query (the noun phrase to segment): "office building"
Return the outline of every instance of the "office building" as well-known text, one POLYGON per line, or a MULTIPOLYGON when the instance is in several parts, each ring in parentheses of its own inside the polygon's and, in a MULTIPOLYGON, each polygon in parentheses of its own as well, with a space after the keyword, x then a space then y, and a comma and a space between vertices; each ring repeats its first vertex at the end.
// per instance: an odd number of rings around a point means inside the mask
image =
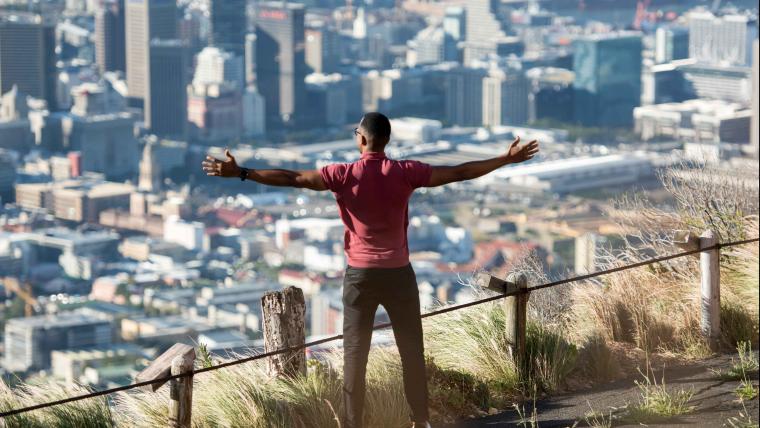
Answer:
POLYGON ((751 16, 732 13, 717 15, 705 10, 697 10, 688 14, 689 26, 689 57, 710 64, 738 66, 750 66, 752 59, 752 42, 757 36, 757 19, 751 16))
POLYGON ((36 98, 44 99, 50 112, 57 110, 56 87, 57 78, 55 46, 55 26, 38 15, 24 14, 0 14, 0 95, 9 92, 15 84, 20 92, 36 98))
POLYGON ((62 115, 60 119, 61 137, 61 146, 69 150, 79 151, 81 155, 81 171, 104 173, 107 179, 119 180, 130 178, 137 172, 138 162, 138 144, 134 135, 135 115, 125 110, 126 101, 106 80, 98 84, 84 84, 72 89, 74 101, 70 114, 62 115))
POLYGON ((751 103, 752 73, 751 67, 716 65, 696 62, 692 60, 684 60, 678 63, 678 68, 686 82, 686 89, 692 93, 693 97, 713 99, 747 104, 751 103))
POLYGON ((505 56, 512 54, 520 55, 525 48, 519 38, 507 36, 507 25, 498 12, 499 0, 472 0, 466 2, 464 14, 465 20, 465 36, 463 45, 464 51, 463 56, 464 64, 468 65, 472 62, 492 55, 505 56))
POLYGON ((647 66, 642 71, 642 88, 641 105, 659 104, 673 102, 678 102, 698 97, 692 85, 685 77, 682 69, 679 64, 687 63, 691 63, 693 60, 683 60, 647 66))
POLYGON ((673 26, 664 26, 657 29, 655 35, 655 62, 659 64, 689 57, 689 33, 688 28, 673 26))
POLYGON ((245 80, 243 62, 243 57, 227 51, 214 47, 205 47, 196 57, 196 67, 192 82, 194 85, 201 84, 216 84, 227 83, 237 88, 242 88, 245 80))
MULTIPOLYGON (((152 39, 173 39, 177 37, 177 26, 178 14, 175 0, 130 0, 126 2, 125 13, 126 79, 129 96, 134 105, 142 107, 144 103, 150 100, 151 91, 150 80, 150 44, 152 39)), ((146 110, 144 114, 146 122, 150 120, 150 113, 146 110)))
POLYGON ((528 105, 528 122, 532 123, 538 120, 545 120, 571 123, 573 119, 573 89, 574 73, 567 69, 548 67, 538 67, 525 71, 529 86, 528 105))
POLYGON ((259 4, 255 17, 256 35, 255 61, 256 87, 266 102, 267 128, 289 127, 295 124, 304 107, 305 86, 304 79, 306 75, 304 28, 304 6, 300 4, 279 2, 267 2, 259 4))
POLYGON ((575 122, 584 126, 598 126, 602 127, 613 126, 630 126, 632 122, 632 113, 634 108, 640 105, 641 94, 642 40, 639 33, 614 33, 588 36, 576 39, 574 43, 575 48, 573 69, 575 73, 574 88, 574 112, 575 122))
POLYGON ((243 130, 243 135, 247 137, 260 136, 266 134, 266 111, 265 100, 253 86, 248 86, 243 94, 242 100, 243 118, 242 122, 243 130))
POLYGON ((42 209, 58 218, 78 222, 87 222, 98 223, 101 212, 113 208, 129 208, 130 194, 134 192, 134 186, 122 183, 108 182, 92 177, 85 176, 80 178, 58 182, 17 184, 15 188, 17 204, 24 209, 35 210, 42 209))
POLYGON ((238 56, 242 56, 244 52, 245 37, 247 28, 246 10, 247 0, 211 0, 209 5, 210 19, 210 39, 211 45, 233 53, 238 56))
POLYGON ((181 139, 186 138, 188 130, 187 113, 187 90, 189 67, 190 62, 188 49, 183 42, 177 39, 154 39, 150 44, 150 93, 145 106, 145 126, 153 133, 160 136, 173 137, 181 139))
POLYGON ((750 136, 751 110, 740 104, 716 100, 693 99, 679 103, 669 103, 638 107, 633 112, 635 123, 634 129, 643 141, 647 141, 657 139, 693 143, 730 143, 747 145, 750 136))
POLYGON ((428 26, 417 34, 414 38, 407 43, 408 50, 406 56, 407 65, 411 67, 428 64, 437 64, 441 62, 454 61, 458 61, 458 53, 456 44, 456 40, 446 33, 444 29, 439 26, 428 26))
POLYGON ((361 80, 353 76, 335 73, 330 75, 318 74, 311 74, 306 78, 309 110, 308 115, 317 126, 340 126, 355 120, 355 116, 362 110, 361 99, 361 80))
POLYGON ((445 106, 445 120, 448 125, 469 126, 480 126, 483 121, 483 80, 487 73, 485 69, 458 67, 447 72, 444 78, 445 106))
POLYGON ((0 96, 0 149, 8 149, 20 152, 25 152, 31 149, 34 141, 28 117, 29 108, 28 108, 26 96, 18 91, 18 87, 14 85, 10 91, 0 96))
POLYGON ((525 124, 528 119, 528 98, 529 86, 522 70, 505 68, 490 69, 483 81, 483 88, 482 92, 483 104, 482 112, 483 116, 482 126, 491 127, 506 125, 518 125, 525 124))
POLYGON ((446 34, 454 40, 458 42, 465 39, 466 31, 466 8, 455 6, 446 8, 443 20, 443 28, 446 34))
POLYGON ((313 27, 305 29, 305 60, 310 72, 314 73, 329 74, 337 71, 340 60, 340 36, 336 31, 324 25, 313 27))
POLYGON ((126 71, 125 23, 125 11, 124 0, 103 0, 95 13, 95 47, 96 61, 101 73, 108 71, 126 71))
POLYGON ((29 370, 49 369, 51 363, 51 352, 55 350, 75 349, 99 346, 109 346, 112 342, 112 326, 109 321, 101 318, 76 312, 65 312, 55 315, 43 315, 31 317, 10 319, 5 324, 5 343, 4 368, 10 371, 23 372, 29 370))
POLYGON ((16 161, 12 155, 0 147, 0 204, 8 203, 14 200, 14 188, 16 176, 16 161))

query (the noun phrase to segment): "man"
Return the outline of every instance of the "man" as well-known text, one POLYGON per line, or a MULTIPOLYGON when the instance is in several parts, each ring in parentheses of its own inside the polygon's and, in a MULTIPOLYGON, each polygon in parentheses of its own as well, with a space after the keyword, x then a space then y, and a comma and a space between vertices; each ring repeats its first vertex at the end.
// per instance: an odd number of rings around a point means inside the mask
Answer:
POLYGON ((357 162, 327 165, 319 170, 297 171, 278 169, 255 170, 239 167, 227 149, 225 162, 208 156, 202 165, 206 175, 246 179, 269 185, 312 189, 318 191, 331 190, 335 195, 345 227, 344 246, 347 262, 343 285, 344 325, 344 410, 341 426, 345 428, 361 427, 365 392, 365 375, 375 313, 381 303, 389 315, 402 363, 405 395, 412 412, 413 427, 429 427, 428 400, 419 297, 415 274, 409 261, 407 235, 409 198, 416 188, 440 186, 449 183, 477 178, 507 164, 525 161, 535 156, 539 149, 536 140, 521 146, 519 137, 514 140, 504 154, 487 160, 469 162, 455 166, 434 166, 414 160, 395 161, 387 158, 384 150, 390 139, 391 127, 388 118, 378 112, 366 113, 353 133, 361 156, 357 162))

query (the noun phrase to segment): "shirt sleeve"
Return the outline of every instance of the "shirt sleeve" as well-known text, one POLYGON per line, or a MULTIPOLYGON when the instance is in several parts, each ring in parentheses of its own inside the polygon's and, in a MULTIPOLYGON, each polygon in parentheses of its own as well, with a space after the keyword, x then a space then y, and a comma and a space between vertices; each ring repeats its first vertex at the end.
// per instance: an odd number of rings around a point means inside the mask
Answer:
POLYGON ((320 169, 320 173, 323 181, 328 189, 334 192, 338 192, 340 189, 344 181, 345 171, 345 165, 336 163, 337 164, 330 164, 325 166, 320 169))
POLYGON ((426 186, 429 184, 432 173, 432 166, 426 163, 414 160, 409 160, 404 162, 406 179, 413 188, 417 188, 426 186))

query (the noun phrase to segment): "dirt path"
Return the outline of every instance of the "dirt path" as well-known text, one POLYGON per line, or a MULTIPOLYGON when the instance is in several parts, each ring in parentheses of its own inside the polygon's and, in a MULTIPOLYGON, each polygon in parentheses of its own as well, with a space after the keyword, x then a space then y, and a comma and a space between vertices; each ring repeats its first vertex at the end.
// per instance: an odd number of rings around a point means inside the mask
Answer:
MULTIPOLYGON (((656 426, 683 427, 724 427, 729 418, 736 417, 744 410, 735 392, 735 388, 739 385, 739 381, 724 381, 717 378, 712 370, 725 369, 731 366, 732 357, 737 361, 737 355, 728 355, 690 364, 665 367, 665 381, 669 389, 678 389, 693 390, 694 394, 689 404, 697 407, 693 412, 682 417, 651 425, 656 426)), ((609 413, 626 405, 639 402, 640 393, 632 378, 618 381, 607 385, 589 390, 555 396, 536 402, 538 426, 542 428, 571 427, 577 422, 579 427, 588 426, 583 418, 592 409, 598 413, 604 413, 609 420, 609 413)), ((516 411, 510 410, 497 414, 448 425, 441 428, 485 428, 529 426, 520 424, 521 419, 516 411)), ((744 404, 755 425, 758 423, 758 397, 744 404)), ((637 423, 624 423, 615 421, 613 427, 627 427, 642 426, 637 423)), ((524 403, 525 417, 529 418, 532 412, 532 403, 524 403)), ((659 381, 662 376, 662 365, 654 370, 659 381)), ((750 377, 757 388, 758 376, 756 372, 750 377)))

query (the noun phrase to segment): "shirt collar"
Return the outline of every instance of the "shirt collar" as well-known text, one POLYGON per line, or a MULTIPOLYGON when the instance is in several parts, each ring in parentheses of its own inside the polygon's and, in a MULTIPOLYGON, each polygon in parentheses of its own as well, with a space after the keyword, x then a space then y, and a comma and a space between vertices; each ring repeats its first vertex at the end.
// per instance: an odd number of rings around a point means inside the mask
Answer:
POLYGON ((383 152, 364 152, 363 154, 362 152, 360 159, 364 160, 367 159, 376 160, 385 159, 387 158, 385 153, 383 152))

